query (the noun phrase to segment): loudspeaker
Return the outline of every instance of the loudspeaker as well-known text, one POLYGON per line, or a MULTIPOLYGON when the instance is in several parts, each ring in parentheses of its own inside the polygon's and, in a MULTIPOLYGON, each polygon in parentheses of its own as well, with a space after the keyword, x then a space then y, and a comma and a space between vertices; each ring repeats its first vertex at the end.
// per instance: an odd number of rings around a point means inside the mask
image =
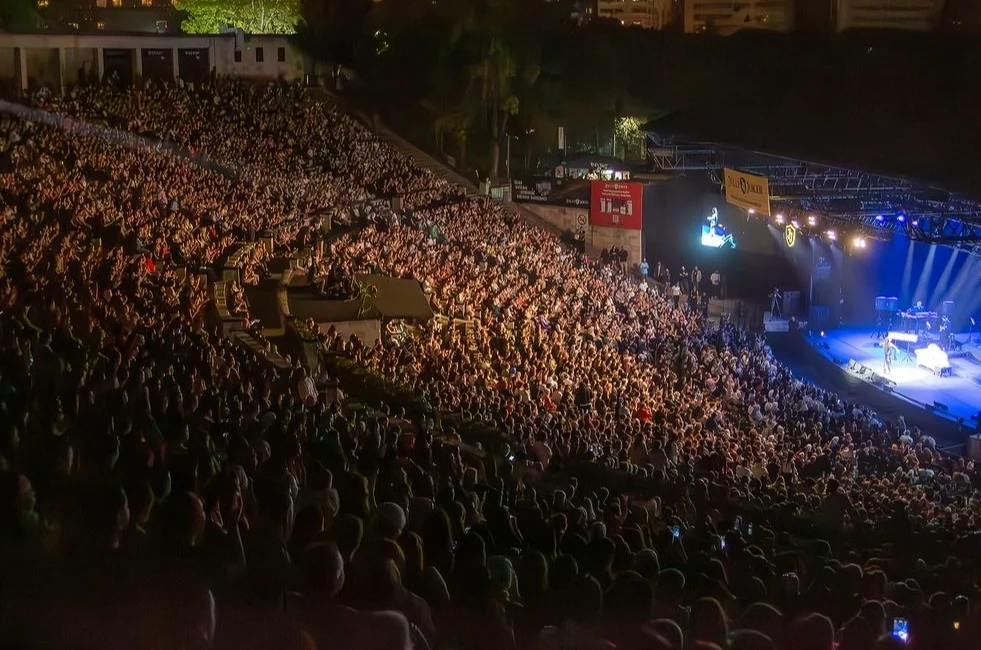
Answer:
POLYGON ((797 316, 799 312, 801 300, 801 291, 784 291, 783 296, 783 313, 785 317, 797 316))
POLYGON ((873 371, 871 378, 871 382, 875 385, 886 390, 891 390, 891 386, 892 382, 887 378, 874 372, 873 371))
POLYGON ((981 434, 976 434, 968 437, 966 443, 966 455, 973 460, 981 460, 981 434))
MULTIPOLYGON (((809 313, 808 326, 813 330, 822 329, 826 328, 829 322, 829 309, 827 306, 819 305, 814 305, 810 307, 809 313)), ((785 305, 786 303, 786 293, 785 295, 785 305)))

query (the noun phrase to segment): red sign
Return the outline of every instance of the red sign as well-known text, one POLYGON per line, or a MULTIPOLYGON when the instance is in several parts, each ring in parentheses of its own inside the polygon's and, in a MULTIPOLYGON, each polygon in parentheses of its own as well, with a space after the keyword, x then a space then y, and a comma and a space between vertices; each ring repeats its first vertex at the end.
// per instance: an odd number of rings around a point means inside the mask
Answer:
POLYGON ((643 184, 636 182, 620 182, 592 181, 590 189, 590 222, 592 226, 620 228, 635 230, 642 230, 643 196, 643 184))

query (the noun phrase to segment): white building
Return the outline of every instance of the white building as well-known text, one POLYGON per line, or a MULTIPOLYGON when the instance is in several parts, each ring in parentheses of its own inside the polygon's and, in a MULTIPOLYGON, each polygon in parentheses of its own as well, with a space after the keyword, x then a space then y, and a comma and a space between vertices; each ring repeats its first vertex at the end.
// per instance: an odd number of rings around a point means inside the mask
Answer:
POLYGON ((686 33, 699 33, 708 32, 727 35, 743 29, 752 29, 785 32, 792 28, 793 20, 793 0, 685 0, 684 23, 686 33))
POLYGON ((0 79, 16 89, 23 90, 46 85, 59 91, 69 86, 114 75, 126 84, 145 79, 172 81, 178 78, 191 82, 207 80, 211 74, 243 78, 293 81, 302 79, 307 67, 305 57, 289 38, 282 36, 228 34, 200 36, 184 35, 69 35, 0 33, 0 79))
POLYGON ((664 29, 672 19, 675 4, 675 0, 597 0, 596 8, 598 17, 613 19, 626 26, 637 26, 659 30, 664 29))
POLYGON ((848 29, 881 29, 927 31, 937 27, 942 15, 944 0, 837 0, 837 28, 839 32, 848 29))

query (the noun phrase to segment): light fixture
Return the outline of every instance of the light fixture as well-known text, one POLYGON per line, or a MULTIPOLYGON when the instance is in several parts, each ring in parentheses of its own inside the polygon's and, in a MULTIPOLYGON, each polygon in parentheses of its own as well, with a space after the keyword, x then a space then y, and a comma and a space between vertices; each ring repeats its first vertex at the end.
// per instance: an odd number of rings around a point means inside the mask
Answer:
POLYGON ((794 227, 799 229, 800 228, 800 224, 798 220, 795 219, 791 222, 794 227))
POLYGON ((807 221, 808 219, 808 224, 811 226, 815 226, 817 222, 817 217, 814 215, 809 215, 807 221))
POLYGON ((754 208, 749 208, 748 211, 749 214, 755 214, 756 212, 754 208))
POLYGON ((781 225, 785 223, 784 215, 782 213, 778 213, 775 217, 775 220, 777 224, 781 224, 781 225))
POLYGON ((865 238, 857 235, 854 241, 855 248, 866 248, 866 242, 865 238))
POLYGON ((836 241, 837 238, 836 233, 834 230, 828 230, 826 233, 827 238, 831 241, 836 241))
POLYGON ((905 215, 901 214, 900 213, 897 217, 897 221, 900 223, 904 223, 906 219, 905 215))
POLYGON ((884 216, 880 214, 876 216, 875 219, 878 222, 883 222, 884 220, 884 216))
POLYGON ((916 227, 919 226, 919 221, 917 220, 913 220, 912 222, 912 226, 916 227))

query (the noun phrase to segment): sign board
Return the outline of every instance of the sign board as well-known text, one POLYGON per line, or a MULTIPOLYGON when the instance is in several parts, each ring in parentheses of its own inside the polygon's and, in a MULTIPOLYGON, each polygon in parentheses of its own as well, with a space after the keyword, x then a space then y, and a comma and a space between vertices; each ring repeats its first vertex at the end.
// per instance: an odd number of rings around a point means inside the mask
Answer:
POLYGON ((643 184, 635 182, 622 182, 592 181, 590 185, 590 222, 592 226, 620 228, 634 230, 641 230, 643 221, 642 217, 643 209, 643 184))
POLYGON ((796 242, 796 238, 797 232, 796 228, 791 224, 786 224, 784 232, 784 236, 786 244, 789 248, 793 248, 796 242))
POLYGON ((768 181, 767 177, 751 174, 728 168, 724 168, 724 184, 727 202, 743 209, 762 215, 769 215, 770 211, 768 181))
POLYGON ((518 203, 545 204, 564 207, 585 208, 589 207, 589 190, 584 182, 574 182, 562 183, 558 179, 544 178, 531 178, 527 179, 512 179, 511 200, 518 203))
POLYGON ((547 203, 548 199, 552 192, 553 184, 550 180, 532 180, 512 179, 512 197, 515 202, 534 203, 547 203))

